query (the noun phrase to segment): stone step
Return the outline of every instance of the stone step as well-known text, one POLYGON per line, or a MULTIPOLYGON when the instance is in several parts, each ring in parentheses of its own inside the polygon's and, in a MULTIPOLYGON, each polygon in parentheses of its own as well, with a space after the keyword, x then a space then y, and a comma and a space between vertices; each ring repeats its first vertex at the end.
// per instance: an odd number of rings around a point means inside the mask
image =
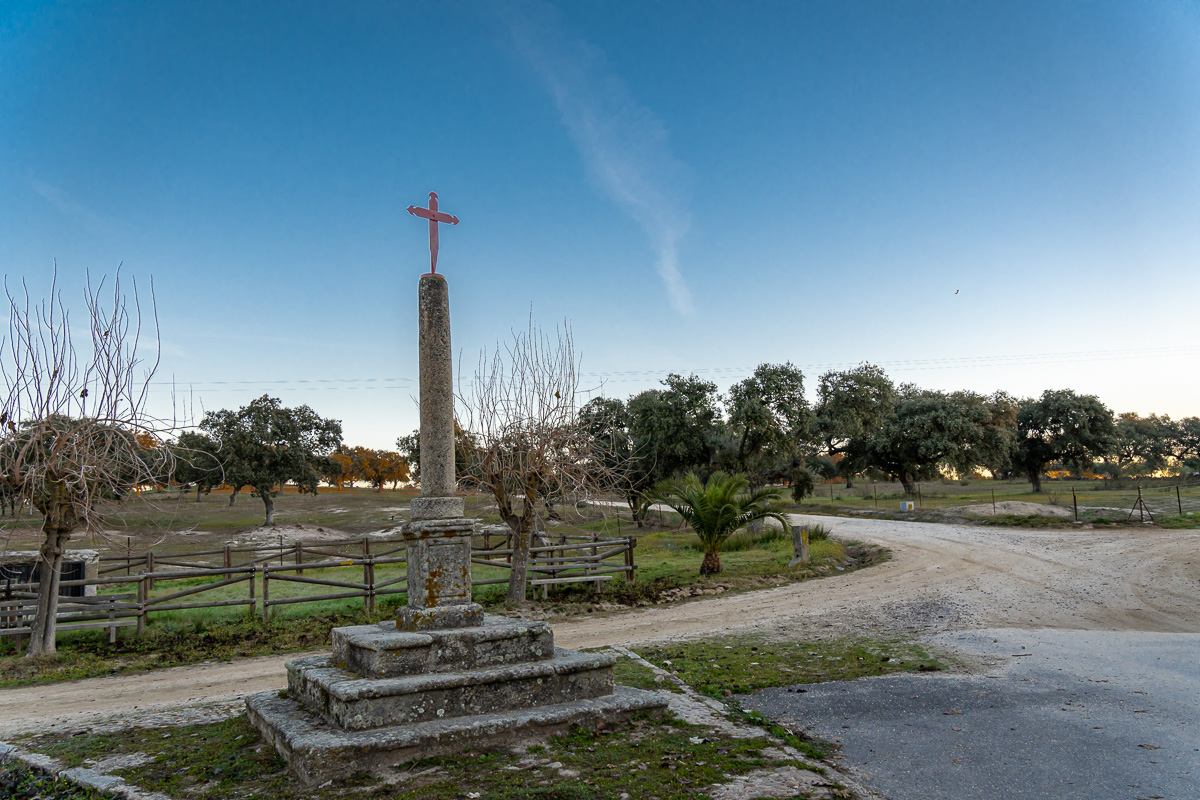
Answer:
POLYGON ((485 614, 483 625, 474 627, 416 632, 397 630, 395 622, 337 628, 332 630, 334 664, 365 677, 385 678, 425 673, 452 672, 550 659, 554 656, 553 632, 546 622, 509 619, 485 614))
POLYGON ((270 691, 245 698, 250 720, 263 734, 302 782, 310 786, 358 772, 402 764, 415 759, 471 751, 493 750, 544 740, 547 736, 565 734, 574 726, 614 725, 639 712, 661 712, 668 703, 663 694, 617 686, 614 692, 605 696, 500 713, 448 719, 362 731, 344 731, 307 712, 293 700, 270 691))
POLYGON ((447 718, 494 713, 598 697, 613 692, 612 667, 616 659, 612 653, 591 654, 557 649, 553 659, 455 672, 429 673, 389 678, 366 678, 334 666, 332 659, 320 656, 294 660, 287 663, 290 696, 323 715, 328 721, 348 730, 361 730, 447 718))

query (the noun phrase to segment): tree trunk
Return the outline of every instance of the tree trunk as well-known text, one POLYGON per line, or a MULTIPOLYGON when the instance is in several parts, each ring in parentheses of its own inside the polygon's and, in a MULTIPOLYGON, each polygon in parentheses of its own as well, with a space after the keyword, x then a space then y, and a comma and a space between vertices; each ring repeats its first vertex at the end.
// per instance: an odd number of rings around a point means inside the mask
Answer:
POLYGON ((848 474, 844 476, 846 479, 846 489, 848 490, 854 488, 852 475, 848 474))
POLYGON ((48 529, 44 528, 45 537, 39 553, 40 577, 38 591, 38 603, 31 629, 30 639, 27 651, 28 658, 56 654, 56 620, 62 559, 69 532, 54 528, 48 529))
POLYGON ((627 495, 627 502, 630 507, 632 520, 639 529, 644 527, 642 516, 640 513, 640 497, 637 495, 627 495))
POLYGON ((703 576, 718 574, 722 570, 718 551, 714 549, 710 551, 706 551, 700 569, 700 575, 703 576))
POLYGON ((1035 493, 1042 493, 1041 478, 1041 472, 1040 468, 1036 468, 1028 470, 1028 476, 1032 484, 1032 491, 1035 493))
POLYGON ((916 494, 915 483, 913 478, 906 474, 902 474, 898 476, 903 488, 905 494, 910 496, 916 494))
POLYGON ((230 496, 229 505, 232 507, 234 504, 235 499, 240 490, 241 486, 233 486, 230 496))
POLYGON ((508 588, 505 603, 507 607, 514 607, 525 604, 526 598, 530 537, 533 529, 532 520, 532 510, 527 502, 523 515, 514 528, 510 521, 510 528, 513 532, 512 543, 513 550, 508 588))
POLYGON ((198 504, 201 500, 202 484, 198 483, 196 489, 196 501, 198 504))
POLYGON ((274 525, 274 501, 270 491, 264 491, 262 494, 262 498, 264 502, 266 513, 266 520, 265 525, 269 526, 274 525))

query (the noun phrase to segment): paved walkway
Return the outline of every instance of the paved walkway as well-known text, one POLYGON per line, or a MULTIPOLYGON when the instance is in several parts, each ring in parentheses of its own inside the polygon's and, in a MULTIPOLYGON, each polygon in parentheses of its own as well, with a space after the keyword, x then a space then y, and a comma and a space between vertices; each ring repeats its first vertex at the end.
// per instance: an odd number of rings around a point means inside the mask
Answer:
POLYGON ((840 745, 847 765, 875 791, 895 800, 1128 800, 1144 798, 1200 799, 1200 634, 1092 631, 996 629, 934 636, 936 644, 950 647, 990 665, 978 675, 933 674, 907 675, 808 686, 803 694, 775 688, 746 699, 745 705, 840 745))

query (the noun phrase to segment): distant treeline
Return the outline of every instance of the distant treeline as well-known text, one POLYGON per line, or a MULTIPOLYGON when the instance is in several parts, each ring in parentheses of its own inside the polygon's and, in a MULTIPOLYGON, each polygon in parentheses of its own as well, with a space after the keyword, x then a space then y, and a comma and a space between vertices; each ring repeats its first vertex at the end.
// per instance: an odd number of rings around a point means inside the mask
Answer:
POLYGON ((753 486, 784 480, 801 487, 839 476, 849 483, 864 474, 900 482, 910 494, 917 482, 951 474, 960 477, 1027 478, 1039 492, 1043 475, 1052 468, 1116 478, 1200 472, 1200 417, 1173 420, 1164 416, 1115 415, 1097 397, 1066 390, 1049 390, 1036 398, 1017 398, 1001 391, 987 396, 968 391, 940 392, 908 384, 896 385, 880 367, 865 363, 851 370, 825 372, 818 380, 815 406, 806 400, 802 370, 787 364, 761 364, 752 375, 720 395, 715 384, 694 375, 669 374, 662 382, 664 388, 645 391, 625 399, 595 398, 582 407, 581 422, 597 440, 597 452, 630 466, 630 502, 663 478, 694 471, 703 475, 719 469, 747 474, 753 486))

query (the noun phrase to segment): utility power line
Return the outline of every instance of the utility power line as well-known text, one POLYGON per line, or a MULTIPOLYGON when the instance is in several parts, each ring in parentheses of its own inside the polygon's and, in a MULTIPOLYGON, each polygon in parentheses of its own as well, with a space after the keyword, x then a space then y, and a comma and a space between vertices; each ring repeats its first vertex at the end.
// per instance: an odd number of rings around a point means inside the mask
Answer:
MULTIPOLYGON (((1200 345, 1001 355, 979 355, 956 357, 882 360, 869 362, 888 371, 916 371, 1049 364, 1082 363, 1101 361, 1200 356, 1200 345)), ((342 390, 397 390, 412 391, 418 387, 417 377, 313 378, 259 380, 175 382, 154 381, 154 391, 173 391, 177 393, 242 391, 254 387, 275 387, 301 391, 342 390)), ((603 383, 643 382, 648 378, 663 378, 672 373, 731 378, 751 375, 755 366, 644 369, 601 372, 580 372, 580 378, 587 382, 598 380, 603 383)), ((837 371, 851 369, 865 362, 825 362, 796 364, 805 374, 814 376, 830 370, 837 371)))

